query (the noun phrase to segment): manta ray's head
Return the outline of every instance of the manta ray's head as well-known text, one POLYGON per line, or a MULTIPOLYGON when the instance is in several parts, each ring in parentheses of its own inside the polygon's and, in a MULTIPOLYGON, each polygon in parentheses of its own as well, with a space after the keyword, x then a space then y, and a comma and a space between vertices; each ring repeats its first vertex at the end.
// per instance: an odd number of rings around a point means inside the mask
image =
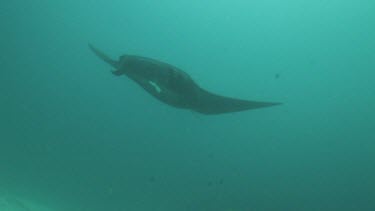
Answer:
POLYGON ((121 55, 123 56, 119 56, 118 62, 119 68, 125 67, 128 62, 128 56, 126 55, 121 55))
POLYGON ((132 64, 132 60, 131 56, 127 55, 122 55, 121 57, 120 55, 117 63, 117 70, 119 70, 124 73, 130 71, 132 64))

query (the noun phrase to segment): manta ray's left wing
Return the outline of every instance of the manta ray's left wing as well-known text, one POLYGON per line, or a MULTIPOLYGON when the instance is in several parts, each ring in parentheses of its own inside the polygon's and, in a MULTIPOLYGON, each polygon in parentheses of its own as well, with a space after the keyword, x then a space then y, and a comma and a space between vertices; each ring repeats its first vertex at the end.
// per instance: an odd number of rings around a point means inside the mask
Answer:
POLYGON ((112 66, 116 69, 120 68, 119 67, 119 66, 118 62, 112 59, 98 49, 93 46, 94 45, 89 44, 89 47, 94 53, 96 55, 104 61, 112 66))

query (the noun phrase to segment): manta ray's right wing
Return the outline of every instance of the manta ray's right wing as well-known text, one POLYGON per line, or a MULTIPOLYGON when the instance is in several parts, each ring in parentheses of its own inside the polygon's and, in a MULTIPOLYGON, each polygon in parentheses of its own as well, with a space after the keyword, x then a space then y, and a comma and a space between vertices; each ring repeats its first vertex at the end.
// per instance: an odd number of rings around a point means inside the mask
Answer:
POLYGON ((257 109, 272 106, 281 105, 281 103, 269 102, 251 101, 221 96, 207 91, 201 88, 199 99, 193 109, 194 110, 200 113, 207 114, 216 114, 236 112, 253 109, 257 109))

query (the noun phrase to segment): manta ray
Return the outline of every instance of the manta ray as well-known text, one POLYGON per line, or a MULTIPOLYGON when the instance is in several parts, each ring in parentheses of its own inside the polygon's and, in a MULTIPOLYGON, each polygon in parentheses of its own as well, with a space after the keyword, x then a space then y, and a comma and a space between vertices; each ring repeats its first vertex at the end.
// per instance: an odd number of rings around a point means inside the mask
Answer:
POLYGON ((210 92, 200 87, 187 73, 176 67, 170 64, 150 58, 134 55, 121 55, 117 61, 112 59, 102 52, 90 44, 89 43, 89 48, 101 59, 111 65, 114 69, 111 73, 117 76, 125 75, 126 76, 135 82, 147 92, 162 102, 176 108, 187 109, 200 113, 209 115, 236 112, 273 106, 282 104, 281 103, 269 102, 252 101, 222 96, 210 92))

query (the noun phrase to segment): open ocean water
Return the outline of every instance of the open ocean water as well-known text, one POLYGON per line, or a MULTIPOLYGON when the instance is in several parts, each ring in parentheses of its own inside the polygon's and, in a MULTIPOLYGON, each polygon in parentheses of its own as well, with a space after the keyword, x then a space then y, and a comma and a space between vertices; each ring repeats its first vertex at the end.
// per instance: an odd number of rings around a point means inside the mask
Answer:
POLYGON ((207 0, 174 1, 170 0, 109 1, 77 0, 52 1, 44 0, 1 0, 0 5, 0 211, 35 211, 28 203, 38 203, 53 210, 92 211, 320 211, 375 211, 375 0, 330 0, 283 1, 207 0), (114 58, 126 53, 151 57, 174 65, 184 70, 202 87, 219 94, 243 99, 280 102, 284 105, 256 110, 209 116, 168 106, 154 99, 134 82, 125 77, 115 77, 110 73, 111 67, 96 57, 87 47, 90 42, 114 58))

